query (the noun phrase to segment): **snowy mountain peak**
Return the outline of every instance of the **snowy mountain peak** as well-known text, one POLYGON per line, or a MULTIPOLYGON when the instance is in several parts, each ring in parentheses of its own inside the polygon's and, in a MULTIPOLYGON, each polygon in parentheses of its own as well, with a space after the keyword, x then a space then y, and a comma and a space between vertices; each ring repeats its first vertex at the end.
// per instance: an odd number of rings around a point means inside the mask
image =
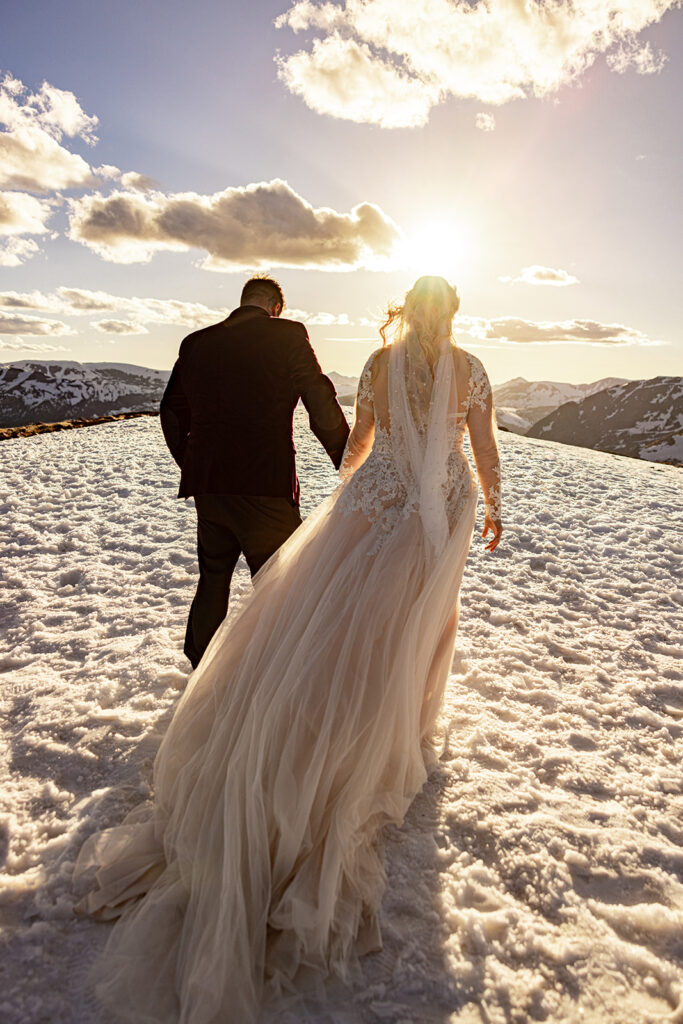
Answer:
POLYGON ((652 379, 622 383, 587 396, 581 401, 568 402, 534 424, 527 432, 528 436, 683 466, 683 378, 660 376, 652 379))
POLYGON ((549 381, 528 381, 520 376, 493 388, 497 417, 500 425, 518 433, 524 433, 536 422, 545 417, 566 402, 583 400, 587 396, 597 393, 606 388, 628 382, 623 378, 605 378, 591 383, 574 385, 569 383, 549 381))
POLYGON ((146 411, 157 408, 170 372, 126 364, 112 363, 95 363, 83 364, 73 361, 22 360, 12 363, 0 364, 0 426, 18 426, 38 422, 51 422, 71 418, 95 417, 126 412, 146 411))

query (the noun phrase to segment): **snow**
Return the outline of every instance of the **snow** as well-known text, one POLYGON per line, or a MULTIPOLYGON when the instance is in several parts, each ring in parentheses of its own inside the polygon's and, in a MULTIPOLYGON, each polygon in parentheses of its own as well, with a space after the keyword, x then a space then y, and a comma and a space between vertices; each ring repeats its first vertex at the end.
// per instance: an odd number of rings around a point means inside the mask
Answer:
POLYGON ((130 399, 134 402, 137 396, 148 396, 150 392, 162 394, 170 372, 117 363, 95 363, 83 364, 71 361, 47 361, 26 360, 0 365, 0 407, 6 399, 16 399, 26 410, 35 409, 39 411, 45 402, 59 405, 58 411, 63 418, 75 407, 88 402, 111 403, 111 412, 129 411, 130 399), (129 400, 125 408, 117 406, 124 398, 129 400))
POLYGON ((625 378, 607 377, 591 383, 581 384, 574 384, 563 382, 539 381, 531 381, 518 377, 494 387, 494 395, 497 403, 514 410, 518 413, 544 407, 557 407, 569 401, 580 401, 603 390, 626 383, 625 378))
POLYGON ((327 375, 332 381, 338 396, 342 397, 355 396, 358 384, 358 378, 356 377, 343 375, 336 372, 332 372, 327 375))
POLYGON ((671 462, 680 466, 683 465, 683 432, 674 435, 664 442, 645 445, 640 449, 640 458, 652 461, 671 462))
MULTIPOLYGON (((386 832, 387 887, 382 913, 384 952, 368 957, 355 996, 331 995, 327 1023, 526 1024, 530 1021, 638 1024, 658 1020, 683 1022, 683 779, 680 742, 683 725, 680 564, 683 499, 680 469, 501 433, 505 478, 505 535, 496 554, 487 555, 477 534, 463 584, 460 638, 442 716, 445 744, 439 765, 412 806, 404 827, 386 832)), ((105 941, 109 926, 72 917, 71 868, 84 837, 114 822, 148 794, 152 759, 188 671, 181 650, 185 619, 195 582, 194 509, 175 499, 178 473, 163 445, 157 419, 139 419, 1 443, 0 621, 6 646, 1 651, 2 760, 0 1021, 5 1024, 104 1024, 83 984, 87 966, 105 941)), ((306 512, 334 485, 335 475, 298 415, 298 448, 306 512)), ((233 587, 237 599, 251 587, 242 562, 233 587)))
POLYGON ((496 406, 495 412, 498 425, 516 433, 524 434, 531 425, 534 420, 520 416, 514 409, 505 407, 496 406))

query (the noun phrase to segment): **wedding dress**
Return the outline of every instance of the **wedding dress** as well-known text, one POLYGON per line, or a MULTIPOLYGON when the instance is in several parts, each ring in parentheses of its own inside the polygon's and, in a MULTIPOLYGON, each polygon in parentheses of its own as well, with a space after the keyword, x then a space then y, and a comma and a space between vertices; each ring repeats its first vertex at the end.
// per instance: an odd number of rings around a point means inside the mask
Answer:
POLYGON ((445 338, 433 373, 411 332, 368 360, 359 383, 354 424, 341 468, 342 483, 257 575, 253 592, 222 624, 183 693, 154 763, 154 802, 131 813, 122 825, 90 837, 80 853, 75 876, 96 886, 78 908, 104 920, 120 916, 93 973, 96 994, 120 1019, 138 1024, 250 1024, 286 1007, 318 979, 335 976, 348 981, 362 953, 382 948, 377 918, 384 880, 379 842, 382 825, 400 822, 425 779, 433 729, 453 655, 460 582, 473 531, 477 489, 462 443, 468 428, 489 515, 499 519, 499 463, 492 423, 491 389, 481 361, 464 353, 468 374, 456 374, 455 348, 445 338))

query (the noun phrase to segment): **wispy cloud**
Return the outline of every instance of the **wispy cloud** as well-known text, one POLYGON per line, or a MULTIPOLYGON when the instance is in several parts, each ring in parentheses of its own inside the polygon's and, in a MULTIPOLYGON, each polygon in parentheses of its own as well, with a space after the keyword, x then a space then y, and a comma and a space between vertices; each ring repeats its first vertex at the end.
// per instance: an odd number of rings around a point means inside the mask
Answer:
POLYGON ((142 324, 131 321, 111 319, 105 319, 92 322, 92 325, 95 329, 102 333, 116 335, 139 335, 149 333, 146 327, 142 324))
MULTIPOLYGON (((106 313, 124 314, 128 319, 114 317, 91 321, 91 325, 100 332, 112 334, 147 334, 146 324, 176 324, 195 329, 220 321, 228 315, 230 309, 209 307, 201 303, 162 298, 117 296, 106 292, 62 286, 49 293, 37 291, 28 292, 10 291, 0 292, 0 316, 3 310, 40 312, 73 317, 92 317, 106 313)), ((296 307, 286 307, 283 316, 289 319, 302 321, 309 326, 366 326, 374 322, 365 317, 352 321, 348 314, 320 311, 312 313, 296 307)))
POLYGON ((62 336, 76 333, 67 324, 61 321, 14 313, 7 313, 0 310, 0 335, 24 335, 33 337, 46 336, 62 336))
POLYGON ((498 279, 504 283, 518 283, 541 286, 568 286, 578 283, 578 278, 561 269, 557 269, 538 265, 532 265, 524 268, 517 276, 502 276, 498 279))
POLYGON ((113 263, 148 262, 156 252, 202 250, 207 254, 202 267, 213 270, 263 269, 277 266, 337 270, 372 267, 387 261, 400 237, 398 226, 376 205, 362 202, 345 215, 328 208, 315 208, 283 181, 278 179, 206 195, 191 193, 166 194, 119 191, 107 196, 98 193, 71 200, 70 236, 113 263))
POLYGON ((61 345, 53 345, 49 343, 38 342, 10 341, 0 337, 0 350, 30 352, 41 354, 53 352, 66 352, 71 350, 69 348, 61 345))
POLYGON ((310 326, 351 326, 352 322, 347 313, 335 314, 322 311, 315 313, 310 313, 300 309, 287 307, 283 314, 286 318, 298 321, 301 321, 310 326))
POLYGON ((500 104, 530 95, 547 96, 582 74, 600 54, 606 54, 609 66, 619 73, 631 68, 640 73, 656 73, 666 58, 638 38, 642 30, 661 19, 666 11, 679 5, 680 0, 579 0, 570 4, 554 0, 539 0, 531 4, 502 0, 425 0, 417 5, 413 0, 343 0, 343 4, 320 0, 298 0, 276 20, 276 26, 313 34, 308 46, 287 57, 277 57, 279 75, 289 90, 300 96, 314 110, 337 117, 389 127, 417 126, 426 123, 431 107, 449 95, 477 99, 488 104, 500 104))
POLYGON ((654 345, 659 344, 639 330, 619 324, 606 324, 591 320, 575 319, 556 322, 548 321, 534 321, 511 317, 491 319, 458 315, 455 320, 455 329, 479 341, 487 341, 524 344, 587 344, 608 346, 617 345, 654 345))
POLYGON ((105 292, 77 288, 61 287, 50 293, 8 291, 0 292, 0 316, 2 310, 28 310, 74 317, 90 317, 107 313, 123 314, 130 319, 124 320, 119 317, 104 318, 93 323, 97 330, 105 333, 134 334, 148 333, 144 324, 176 324, 196 329, 225 318, 227 309, 209 307, 201 303, 170 299, 116 296, 105 292))

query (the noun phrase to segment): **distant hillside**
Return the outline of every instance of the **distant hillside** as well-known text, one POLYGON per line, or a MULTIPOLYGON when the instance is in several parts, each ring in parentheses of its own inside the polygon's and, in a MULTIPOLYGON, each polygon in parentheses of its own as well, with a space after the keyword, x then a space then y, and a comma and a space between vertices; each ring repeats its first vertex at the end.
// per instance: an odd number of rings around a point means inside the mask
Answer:
POLYGON ((332 372, 327 375, 332 381, 339 397, 344 397, 349 396, 355 397, 358 381, 357 377, 343 375, 336 372, 332 372))
POLYGON ((527 432, 527 436, 676 465, 683 465, 683 377, 657 377, 649 380, 634 381, 601 391, 578 402, 568 402, 532 426, 527 432))
POLYGON ((130 412, 150 411, 157 409, 170 372, 119 363, 88 363, 26 360, 19 362, 0 365, 0 427, 13 427, 40 422, 50 422, 80 418, 92 418, 130 412))
POLYGON ((574 385, 566 383, 545 381, 528 381, 524 378, 519 377, 493 387, 496 415, 499 425, 517 433, 524 434, 535 423, 546 416, 565 403, 571 401, 578 401, 610 387, 627 382, 624 378, 609 377, 587 384, 574 385))
POLYGON ((327 375, 332 381, 336 390, 339 403, 343 406, 354 406, 358 381, 357 377, 343 375, 336 372, 332 372, 327 375))

